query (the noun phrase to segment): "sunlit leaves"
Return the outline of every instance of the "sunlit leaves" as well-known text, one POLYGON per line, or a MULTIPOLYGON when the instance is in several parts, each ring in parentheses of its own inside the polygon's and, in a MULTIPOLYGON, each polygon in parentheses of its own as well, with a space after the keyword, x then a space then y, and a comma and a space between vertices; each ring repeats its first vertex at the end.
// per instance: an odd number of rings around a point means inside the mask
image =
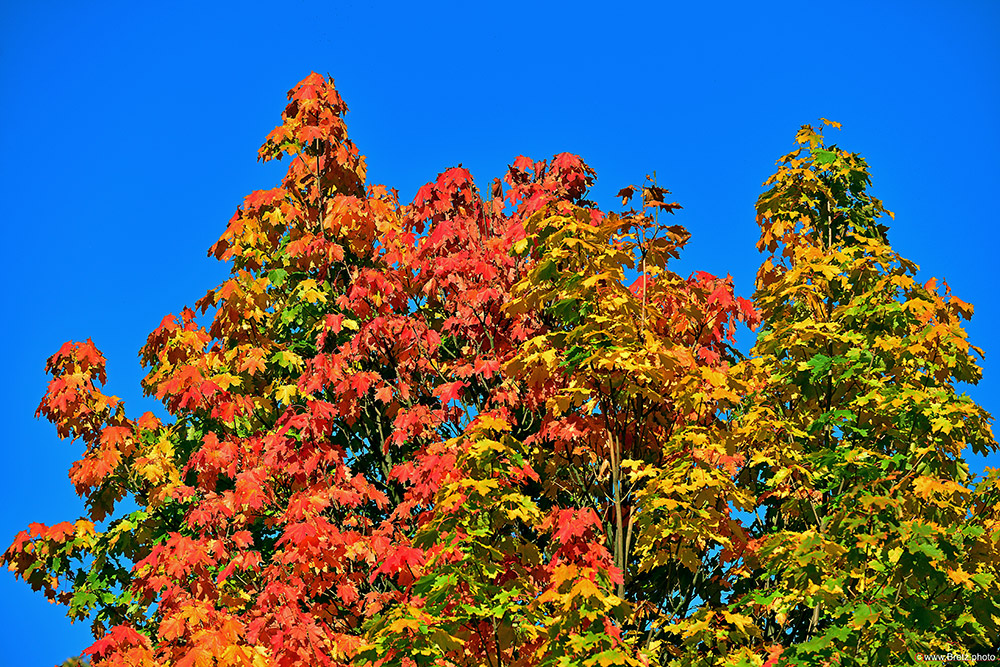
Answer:
POLYGON ((916 653, 975 652, 996 636, 997 606, 975 599, 966 563, 982 575, 980 593, 997 600, 995 559, 992 547, 996 509, 972 504, 974 480, 960 456, 965 446, 980 452, 996 450, 988 414, 956 389, 956 381, 976 382, 981 372, 959 322, 968 310, 932 280, 921 286, 914 278, 916 267, 892 251, 878 216, 889 213, 866 191, 871 181, 864 158, 826 144, 819 130, 806 125, 796 137, 801 147, 783 158, 757 205, 762 247, 770 253, 759 272, 755 300, 766 325, 751 355, 736 373, 745 374, 755 391, 745 402, 738 430, 755 451, 744 481, 758 496, 751 533, 755 547, 737 605, 760 599, 760 587, 773 590, 760 617, 764 640, 784 645, 781 663, 810 665, 836 656, 841 664, 885 664, 911 661, 916 653), (961 625, 946 621, 964 614, 961 625))
POLYGON ((120 399, 105 392, 105 360, 91 341, 65 344, 46 364, 52 379, 39 408, 61 437, 79 440, 84 450, 69 477, 88 505, 86 518, 22 531, 4 555, 9 568, 80 619, 90 618, 97 640, 87 651, 96 666, 270 666, 733 665, 906 663, 917 653, 973 649, 997 634, 1000 495, 996 473, 978 483, 961 458, 963 449, 995 450, 988 414, 955 388, 982 375, 961 324, 973 311, 943 285, 915 281, 916 267, 891 251, 863 158, 825 143, 819 129, 803 127, 758 204, 763 261, 754 302, 737 295, 733 279, 698 271, 684 278, 671 268, 691 235, 671 217, 681 208, 654 178, 618 191, 624 213, 603 212, 586 196, 597 174, 569 152, 540 161, 519 155, 484 195, 461 165, 444 170, 405 206, 391 188, 366 184, 365 161, 347 135, 344 103, 330 81, 313 73, 290 91, 281 122, 260 150, 262 160, 292 158, 281 184, 246 196, 210 253, 230 264, 230 275, 190 307, 163 319, 140 352, 144 391, 162 402, 166 416, 128 417, 120 399), (763 325, 750 358, 735 349, 735 328, 763 325))

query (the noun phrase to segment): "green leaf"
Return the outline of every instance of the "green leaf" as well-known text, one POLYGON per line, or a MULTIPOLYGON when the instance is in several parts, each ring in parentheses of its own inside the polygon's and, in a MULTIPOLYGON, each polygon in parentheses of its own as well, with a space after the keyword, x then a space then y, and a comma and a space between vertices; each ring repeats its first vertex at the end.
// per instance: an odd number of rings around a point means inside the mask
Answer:
POLYGON ((541 262, 536 270, 537 280, 542 281, 551 280, 558 272, 558 268, 556 262, 550 258, 547 258, 541 262))
POLYGON ((271 283, 280 288, 285 282, 288 275, 287 270, 279 268, 273 270, 268 273, 268 278, 271 283))
POLYGON ((833 163, 837 158, 837 152, 820 149, 813 150, 813 154, 816 164, 823 166, 833 163))

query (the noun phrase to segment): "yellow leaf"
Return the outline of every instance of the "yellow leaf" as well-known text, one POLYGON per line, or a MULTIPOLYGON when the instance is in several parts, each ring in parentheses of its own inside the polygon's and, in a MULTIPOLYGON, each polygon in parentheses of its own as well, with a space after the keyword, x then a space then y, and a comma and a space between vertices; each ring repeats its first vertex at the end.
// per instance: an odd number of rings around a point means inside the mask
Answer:
POLYGON ((601 597, 601 592, 594 583, 588 578, 584 577, 577 580, 572 588, 564 605, 567 607, 573 604, 572 598, 579 596, 589 598, 601 597))
POLYGON ((275 390, 275 397, 282 403, 286 404, 286 405, 291 403, 291 399, 297 394, 298 390, 296 385, 284 385, 275 390))
POLYGON ((221 657, 217 663, 223 667, 248 667, 253 664, 253 658, 254 654, 251 648, 247 646, 228 645, 222 652, 221 657))
POLYGON ((703 378, 711 384, 716 387, 722 386, 725 383, 726 375, 707 366, 703 366, 701 370, 703 378))
POLYGON ((487 415, 481 415, 478 422, 482 428, 498 431, 507 431, 511 430, 510 424, 506 421, 502 419, 487 415))
POLYGON ((691 622, 683 632, 682 635, 684 638, 688 638, 708 628, 715 612, 709 611, 705 616, 705 617, 699 620, 691 622))
POLYGON ((563 582, 576 577, 577 573, 577 567, 571 564, 557 565, 551 577, 551 581, 554 588, 558 588, 563 582))
POLYGON ((966 583, 971 581, 972 575, 966 572, 960 567, 956 570, 949 570, 947 574, 948 578, 953 582, 960 585, 963 585, 967 588, 971 588, 974 586, 966 583))
POLYGON ((399 632, 402 630, 419 630, 420 624, 420 620, 409 618, 403 618, 395 621, 388 626, 388 632, 394 634, 399 632))
POLYGON ((310 303, 314 303, 318 301, 322 303, 326 303, 327 298, 325 293, 321 291, 319 286, 314 279, 304 279, 298 286, 301 297, 310 303))
POLYGON ((914 480, 913 485, 915 493, 924 499, 934 501, 933 497, 940 494, 949 495, 956 493, 968 493, 969 489, 955 482, 948 480, 941 480, 933 477, 925 476, 921 476, 914 480))
POLYGON ((944 417, 939 417, 931 421, 932 432, 941 432, 945 434, 949 434, 953 427, 952 423, 944 417))
POLYGON ((448 510, 461 504, 466 500, 466 495, 458 491, 454 491, 441 501, 440 506, 443 510, 448 510))
POLYGON ((751 618, 740 614, 733 614, 723 610, 723 618, 729 623, 737 627, 742 632, 747 633, 747 626, 752 626, 753 622, 751 618))

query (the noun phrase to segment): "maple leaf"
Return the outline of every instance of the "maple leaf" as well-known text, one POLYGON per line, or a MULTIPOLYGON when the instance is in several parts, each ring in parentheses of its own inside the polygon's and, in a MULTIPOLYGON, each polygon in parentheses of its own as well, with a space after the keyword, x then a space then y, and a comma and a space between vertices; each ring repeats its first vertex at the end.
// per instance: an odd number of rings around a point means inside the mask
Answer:
POLYGON ((513 168, 523 172, 536 170, 536 165, 534 161, 522 155, 516 158, 513 163, 513 168))
POLYGON ((735 303, 731 289, 727 288, 729 287, 720 281, 709 295, 708 302, 711 305, 718 305, 723 308, 729 307, 735 303))
POLYGON ((298 135, 299 141, 306 144, 313 142, 315 140, 321 140, 325 138, 326 133, 322 128, 314 126, 305 126, 299 130, 298 135))
POLYGON ((950 580, 956 584, 963 585, 972 579, 972 576, 968 573, 964 572, 960 566, 958 569, 948 571, 947 575, 950 580))
POLYGON ((461 380, 444 384, 435 389, 434 394, 440 398, 441 402, 445 404, 449 403, 453 400, 457 400, 461 395, 464 388, 468 386, 465 381, 461 380))
POLYGON ((623 188, 618 192, 616 196, 621 197, 623 206, 630 200, 633 195, 635 191, 635 187, 630 185, 623 188))

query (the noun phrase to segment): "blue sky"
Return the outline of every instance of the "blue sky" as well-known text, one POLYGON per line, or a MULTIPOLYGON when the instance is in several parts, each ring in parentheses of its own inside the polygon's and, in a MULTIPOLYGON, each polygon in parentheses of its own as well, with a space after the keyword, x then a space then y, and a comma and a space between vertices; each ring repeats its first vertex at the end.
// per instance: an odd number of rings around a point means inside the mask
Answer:
MULTIPOLYGON (((835 141, 868 157, 878 194, 897 215, 889 237, 900 252, 922 266, 922 277, 945 277, 958 296, 977 305, 969 338, 987 351, 986 378, 969 392, 991 412, 1000 412, 999 301, 995 289, 1000 98, 1000 4, 994 2, 546 3, 377 3, 287 1, 283 3, 5 2, 0 7, 0 136, 5 158, 0 165, 8 262, 2 348, 8 350, 1 399, 7 459, 0 488, 0 540, 6 545, 30 520, 51 523, 80 516, 83 509, 65 475, 80 451, 32 416, 46 385, 43 361, 65 341, 92 337, 108 358, 109 389, 125 399, 133 416, 154 407, 140 395, 137 350, 164 315, 192 303, 223 278, 226 267, 205 255, 246 193, 275 185, 282 165, 257 165, 255 150, 278 121, 287 89, 313 70, 332 75, 350 108, 347 125, 368 162, 371 180, 398 188, 406 201, 438 172, 462 162, 485 185, 521 153, 540 160, 563 150, 582 155, 599 173, 592 198, 610 208, 615 191, 653 171, 684 207, 677 219, 694 233, 678 269, 733 274, 739 292, 749 297, 758 262, 753 204, 777 157, 790 150, 796 128, 824 116, 845 124, 835 141)), ((5 635, 0 665, 52 665, 90 644, 87 631, 5 571, 0 576, 0 623, 5 635)))

